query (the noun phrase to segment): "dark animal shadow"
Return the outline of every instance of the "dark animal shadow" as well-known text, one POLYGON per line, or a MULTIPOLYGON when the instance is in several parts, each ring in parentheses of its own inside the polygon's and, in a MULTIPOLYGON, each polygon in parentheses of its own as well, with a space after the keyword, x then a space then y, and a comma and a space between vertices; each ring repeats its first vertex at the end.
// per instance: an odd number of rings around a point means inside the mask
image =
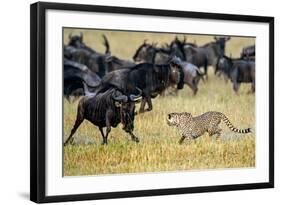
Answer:
POLYGON ((30 198, 30 197, 29 193, 25 192, 19 192, 18 194, 22 199, 29 200, 30 198))

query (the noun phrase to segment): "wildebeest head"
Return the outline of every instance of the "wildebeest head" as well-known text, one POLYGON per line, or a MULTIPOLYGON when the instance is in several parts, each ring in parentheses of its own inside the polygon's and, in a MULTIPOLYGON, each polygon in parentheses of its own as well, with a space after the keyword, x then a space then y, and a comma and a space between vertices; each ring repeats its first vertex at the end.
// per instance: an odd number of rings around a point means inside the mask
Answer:
POLYGON ((123 129, 127 132, 133 131, 134 127, 134 123, 135 107, 135 103, 139 101, 141 98, 142 92, 140 89, 136 88, 136 90, 139 92, 136 94, 132 94, 126 95, 119 91, 116 91, 112 96, 112 98, 115 102, 115 106, 120 109, 120 114, 121 122, 123 126, 123 129))
POLYGON ((174 40, 170 43, 170 47, 171 49, 175 49, 181 47, 183 43, 183 42, 179 40, 177 36, 176 36, 174 40))
POLYGON ((221 71, 228 76, 229 76, 233 63, 232 59, 226 56, 223 56, 219 58, 217 64, 216 68, 216 72, 221 71))
POLYGON ((186 38, 185 37, 183 41, 179 40, 177 36, 176 36, 174 40, 170 43, 170 49, 171 55, 174 55, 184 60, 185 60, 185 55, 184 46, 186 42, 186 38))
POLYGON ((83 35, 81 31, 80 35, 75 35, 69 34, 69 44, 67 44, 75 47, 78 48, 84 47, 82 46, 83 44, 83 35))
POLYGON ((249 60, 254 60, 255 58, 255 45, 249 45, 251 46, 244 47, 242 50, 241 55, 240 53, 240 58, 248 59, 249 60))
POLYGON ((148 62, 152 63, 155 53, 156 49, 156 45, 155 43, 151 44, 146 43, 146 40, 144 40, 143 44, 137 49, 135 55, 134 53, 133 60, 136 62, 148 62))
POLYGON ((226 37, 219 37, 215 36, 214 38, 217 45, 219 45, 220 48, 222 52, 222 55, 226 54, 225 53, 225 45, 227 41, 231 39, 231 38, 230 36, 226 37))

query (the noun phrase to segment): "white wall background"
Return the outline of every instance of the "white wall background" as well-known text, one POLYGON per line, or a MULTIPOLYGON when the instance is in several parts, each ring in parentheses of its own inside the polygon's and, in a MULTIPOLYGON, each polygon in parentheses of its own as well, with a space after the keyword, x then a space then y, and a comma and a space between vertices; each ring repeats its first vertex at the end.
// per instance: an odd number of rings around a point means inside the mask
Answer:
MULTIPOLYGON (((0 204, 32 204, 29 200, 29 4, 35 1, 10 0, 1 2, 0 11, 0 30, 0 92, 1 94, 0 101, 0 204)), ((116 1, 112 0, 84 0, 83 2, 76 0, 61 0, 61 2, 93 4, 102 5, 152 8, 194 11, 256 15, 275 16, 275 91, 281 86, 281 80, 277 81, 281 76, 281 72, 279 68, 281 62, 279 57, 281 46, 280 42, 281 28, 281 14, 277 1, 255 1, 235 0, 231 1, 221 0, 200 0, 192 1, 182 0, 162 1, 141 0, 137 1, 121 0, 116 1)), ((193 194, 172 196, 150 197, 108 200, 77 202, 72 202, 67 204, 132 204, 136 205, 141 204, 225 204, 231 205, 234 204, 280 204, 281 184, 281 179, 280 175, 281 169, 280 158, 281 152, 279 148, 281 144, 279 136, 281 132, 278 128, 278 124, 281 120, 280 116, 281 110, 279 106, 281 102, 281 97, 277 90, 275 97, 275 125, 277 129, 275 131, 275 163, 276 167, 275 171, 276 183, 276 189, 240 191, 213 193, 193 194)))

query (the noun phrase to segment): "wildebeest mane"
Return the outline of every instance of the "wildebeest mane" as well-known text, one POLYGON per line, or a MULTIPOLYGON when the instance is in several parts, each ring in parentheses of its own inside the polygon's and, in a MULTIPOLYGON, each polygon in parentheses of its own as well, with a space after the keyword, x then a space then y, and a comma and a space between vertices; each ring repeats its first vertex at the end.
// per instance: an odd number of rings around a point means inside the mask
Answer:
POLYGON ((146 44, 147 43, 144 43, 140 46, 139 46, 134 55, 133 58, 134 60, 136 57, 136 55, 137 57, 140 51, 146 44))

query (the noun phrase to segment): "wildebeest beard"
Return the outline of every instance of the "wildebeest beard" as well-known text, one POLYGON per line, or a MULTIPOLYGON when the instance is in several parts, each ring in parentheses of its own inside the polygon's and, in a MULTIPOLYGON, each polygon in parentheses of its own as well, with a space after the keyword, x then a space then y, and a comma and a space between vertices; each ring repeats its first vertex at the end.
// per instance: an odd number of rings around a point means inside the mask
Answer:
POLYGON ((120 114, 121 122, 123 126, 122 129, 123 129, 127 132, 133 131, 134 127, 134 110, 133 108, 131 111, 130 106, 135 106, 133 105, 126 105, 129 106, 129 109, 126 109, 122 104, 119 109, 120 114))

